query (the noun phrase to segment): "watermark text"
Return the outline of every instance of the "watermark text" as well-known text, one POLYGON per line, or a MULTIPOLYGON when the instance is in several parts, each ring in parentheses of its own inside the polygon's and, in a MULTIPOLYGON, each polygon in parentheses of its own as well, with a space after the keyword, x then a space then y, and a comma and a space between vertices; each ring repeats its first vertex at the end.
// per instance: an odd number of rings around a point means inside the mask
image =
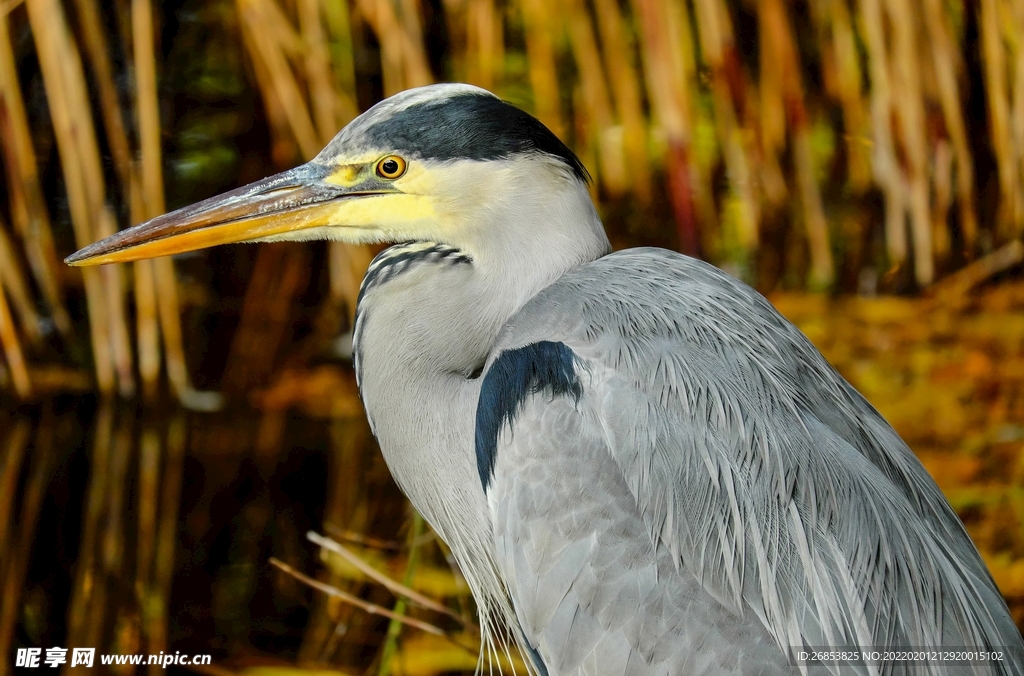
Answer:
POLYGON ((101 654, 97 657, 95 648, 77 648, 52 647, 46 648, 17 648, 15 656, 15 666, 23 668, 56 668, 68 664, 72 667, 82 667, 91 668, 95 665, 155 665, 166 669, 170 666, 210 665, 212 657, 208 654, 183 654, 179 652, 152 654, 101 654))
POLYGON ((957 666, 955 665, 987 665, 1007 661, 1009 652, 1003 647, 991 647, 979 648, 963 646, 953 647, 908 647, 904 648, 847 646, 806 646, 791 648, 791 664, 798 665, 874 666, 904 664, 957 666))

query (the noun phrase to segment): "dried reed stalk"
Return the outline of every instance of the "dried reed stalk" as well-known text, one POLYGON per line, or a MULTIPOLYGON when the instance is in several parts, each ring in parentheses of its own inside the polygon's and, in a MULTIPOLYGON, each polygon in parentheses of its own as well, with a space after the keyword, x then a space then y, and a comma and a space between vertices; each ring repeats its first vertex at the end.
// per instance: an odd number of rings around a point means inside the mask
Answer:
POLYGON ((330 293, 332 299, 343 301, 347 310, 348 326, 353 327, 356 307, 361 281, 373 258, 373 251, 369 246, 363 245, 356 246, 333 242, 329 249, 330 293))
POLYGON ((114 417, 113 407, 109 401, 103 401, 95 416, 91 448, 91 466, 82 517, 80 545, 68 608, 67 637, 69 645, 97 646, 102 623, 95 620, 103 617, 105 596, 102 571, 100 565, 102 558, 101 536, 105 510, 105 499, 110 488, 108 470, 112 448, 114 417))
POLYGON ((286 330, 292 299, 304 283, 308 257, 306 248, 284 245, 265 245, 260 247, 251 281, 244 298, 240 322, 232 341, 221 385, 226 392, 241 393, 256 385, 265 385, 274 366, 274 360, 286 330))
MULTIPOLYGON (((1015 75, 1012 87, 1012 104, 1011 112, 1013 137, 1016 154, 1018 186, 1018 200, 1022 211, 1024 211, 1024 0, 1012 0, 1012 8, 1007 8, 1007 44, 1014 50, 1010 57, 1015 75)), ((1016 237, 1024 233, 1024 213, 1018 213, 1021 217, 1014 230, 1016 237)))
POLYGON ((335 113, 336 123, 344 124, 355 117, 358 113, 355 84, 356 80, 352 36, 348 3, 328 0, 321 0, 321 12, 320 17, 325 23, 325 29, 327 33, 332 67, 332 74, 337 86, 336 90, 338 109, 335 113))
POLYGON ((0 15, 5 17, 24 2, 24 0, 4 0, 0 5, 0 15))
POLYGON ((330 479, 323 520, 325 530, 333 526, 334 530, 328 531, 331 537, 337 539, 337 531, 343 530, 347 533, 361 538, 357 544, 370 547, 380 543, 377 539, 360 534, 372 523, 366 507, 367 474, 377 458, 365 453, 366 445, 372 443, 372 434, 364 415, 350 418, 334 418, 329 426, 330 440, 330 454, 329 465, 330 479))
POLYGON ((735 97, 745 93, 746 86, 738 67, 739 60, 736 54, 729 14, 722 0, 694 0, 694 6, 700 46, 705 61, 710 70, 710 84, 715 126, 730 184, 733 202, 730 219, 722 219, 731 222, 735 230, 736 243, 743 252, 752 252, 758 244, 761 205, 757 194, 753 165, 740 123, 735 97))
MULTIPOLYGON (((148 402, 157 400, 161 363, 160 340, 154 270, 153 261, 139 261, 133 265, 134 279, 134 295, 136 311, 136 334, 138 346, 138 364, 144 400, 148 402)), ((141 206, 137 205, 131 211, 136 214, 141 211, 141 206)), ((139 216, 134 222, 139 223, 145 221, 145 217, 139 216)), ((182 355, 184 350, 178 349, 175 354, 182 355)), ((184 387, 188 389, 187 378, 184 387)), ((183 386, 178 382, 179 389, 183 386)))
POLYGON ((94 76, 107 143, 113 164, 124 194, 131 196, 140 189, 137 176, 133 170, 130 146, 125 128, 109 49, 97 0, 75 0, 83 46, 94 76))
POLYGON ((417 87, 431 84, 434 80, 427 57, 424 39, 423 21, 420 12, 420 5, 418 0, 395 0, 397 4, 396 9, 404 37, 404 50, 407 88, 417 87))
POLYGON ((930 158, 931 162, 933 202, 931 212, 932 250, 933 256, 937 259, 944 259, 949 257, 951 242, 947 226, 948 213, 953 200, 952 183, 954 171, 954 155, 947 139, 939 138, 934 143, 930 158))
POLYGON ((533 107, 535 116, 557 135, 564 138, 565 127, 563 123, 553 41, 554 37, 551 33, 552 27, 559 24, 558 20, 552 21, 552 13, 557 12, 557 6, 545 6, 541 0, 517 0, 516 4, 522 16, 528 67, 528 76, 533 95, 533 107))
POLYGON ((151 611, 147 638, 150 651, 166 651, 168 644, 168 605, 174 568, 181 486, 183 475, 183 463, 187 442, 186 418, 179 412, 171 420, 167 428, 165 462, 160 475, 162 482, 160 489, 155 557, 150 594, 147 601, 151 611))
MULTIPOLYGON (((810 260, 810 284, 817 288, 826 288, 833 282, 834 268, 828 230, 817 182, 810 145, 808 116, 804 105, 801 67, 784 5, 780 0, 766 0, 759 4, 760 35, 762 48, 762 76, 775 81, 771 87, 779 107, 771 106, 772 101, 763 96, 761 102, 762 112, 775 109, 777 115, 767 117, 774 120, 768 127, 779 125, 790 128, 795 176, 809 248, 810 260)), ((779 136, 771 142, 777 147, 785 133, 784 129, 775 129, 770 134, 779 136)))
MULTIPOLYGON (((298 10, 305 49, 304 60, 307 86, 314 111, 320 143, 325 144, 356 114, 351 37, 348 27, 347 3, 326 3, 334 9, 321 8, 318 0, 300 0, 298 10), (339 38, 335 66, 344 76, 340 78, 331 77, 331 54, 328 48, 328 32, 339 38), (327 18, 328 26, 324 25, 324 10, 334 14, 327 18), (345 91, 339 92, 338 83, 345 91)), ((360 281, 373 255, 368 246, 352 245, 341 242, 329 242, 328 247, 331 306, 343 301, 348 309, 350 327, 353 320, 360 281)))
POLYGON ((82 513, 82 541, 79 551, 71 597, 68 607, 68 641, 75 645, 95 645, 95 643, 86 643, 90 629, 90 609, 96 589, 96 556, 99 551, 98 543, 99 525, 103 512, 103 500, 108 489, 106 470, 110 457, 112 436, 114 431, 114 409, 109 400, 104 400, 94 418, 90 453, 92 462, 85 502, 82 513))
MULTIPOLYGON (((80 178, 85 188, 87 206, 94 228, 93 235, 98 239, 114 234, 117 230, 116 221, 106 199, 106 189, 99 147, 91 115, 76 121, 75 133, 71 140, 77 144, 80 178)), ((99 271, 104 284, 105 309, 110 328, 111 354, 117 378, 118 391, 124 397, 133 396, 135 389, 132 352, 125 310, 125 288, 121 266, 106 266, 99 271)), ((67 94, 75 110, 91 110, 83 66, 77 48, 68 30, 56 32, 64 42, 56 45, 66 56, 61 62, 63 84, 70 89, 67 94)), ((114 110, 120 116, 120 107, 114 110)), ((61 11, 60 20, 65 20, 61 11)))
MULTIPOLYGON (((650 170, 647 150, 647 132, 641 97, 640 74, 636 71, 634 51, 629 45, 628 33, 620 7, 615 0, 595 0, 594 6, 601 38, 602 52, 618 119, 622 126, 622 138, 623 150, 629 169, 627 176, 632 191, 643 205, 649 203, 651 192, 650 170)), ((690 52, 685 45, 680 45, 680 52, 690 52)))
POLYGON ((0 580, 4 579, 5 565, 9 557, 7 553, 12 551, 12 545, 7 541, 15 522, 14 502, 18 492, 18 486, 32 428, 30 422, 26 418, 17 417, 13 422, 5 421, 5 433, 0 439, 2 454, 0 458, 0 551, 5 553, 0 559, 0 580))
POLYGON ((23 330, 30 342, 38 341, 41 336, 41 319, 35 308, 29 289, 28 283, 16 254, 14 244, 7 233, 2 218, 0 218, 0 288, 6 288, 19 319, 23 330))
POLYGON ((759 78, 757 132, 759 136, 760 184, 766 202, 775 207, 784 206, 789 196, 789 191, 778 163, 778 156, 785 150, 792 122, 806 126, 803 114, 797 58, 784 9, 776 2, 771 0, 758 5, 759 53, 759 78), (794 115, 790 114, 793 107, 799 108, 794 115), (795 89, 797 98, 793 102, 795 89))
POLYGON ((300 39, 272 0, 237 0, 238 11, 253 57, 259 59, 266 79, 261 85, 265 97, 273 96, 287 121, 289 129, 305 158, 311 158, 320 150, 321 146, 307 106, 294 104, 305 100, 291 71, 285 52, 289 45, 299 43, 300 39))
POLYGON ((6 298, 2 288, 0 288, 0 345, 9 368, 16 393, 22 398, 28 398, 32 392, 32 386, 25 360, 6 298))
POLYGON ((275 166, 291 166, 301 154, 289 125, 282 103, 274 93, 272 80, 263 59, 259 55, 259 49, 252 40, 242 21, 242 39, 251 57, 256 83, 262 95, 263 104, 271 134, 271 156, 275 166))
MULTIPOLYGON (((825 65, 833 71, 834 85, 834 94, 842 105, 847 151, 847 165, 848 179, 853 190, 857 192, 864 192, 871 184, 871 171, 869 147, 870 127, 862 89, 863 75, 855 36, 847 2, 827 2, 818 22, 827 25, 831 40, 824 43, 823 53, 830 56, 825 65)), ((820 7, 814 3, 811 7, 820 7)))
POLYGON ((972 262, 933 286, 929 291, 944 302, 954 307, 961 305, 971 290, 995 276, 1024 262, 1024 241, 1015 239, 989 254, 972 262))
POLYGON ((59 264, 55 251, 47 210, 38 177, 37 163, 15 63, 6 16, 0 13, 0 143, 3 149, 12 224, 24 243, 24 251, 33 275, 47 304, 55 325, 62 334, 69 335, 71 323, 64 306, 57 269, 59 264))
POLYGON ((389 96, 405 89, 428 84, 433 81, 423 43, 417 6, 409 0, 357 0, 357 7, 376 35, 380 44, 385 96, 389 96))
MULTIPOLYGON (((134 395, 135 391, 131 342, 125 311, 125 285, 121 266, 108 266, 100 269, 105 281, 104 287, 110 324, 111 345, 114 363, 118 378, 118 389, 122 397, 129 398, 134 395)), ((109 205, 104 203, 100 207, 98 237, 112 236, 117 230, 115 218, 109 205)))
MULTIPOLYGON (((325 144, 357 114, 353 50, 347 3, 323 1, 319 12, 313 11, 317 3, 312 0, 301 0, 306 5, 312 5, 303 10, 301 23, 303 34, 312 36, 307 42, 310 52, 324 50, 323 56, 307 57, 307 77, 314 107, 319 100, 332 100, 334 105, 329 118, 326 111, 317 115, 323 117, 323 122, 318 122, 321 143, 325 144), (325 56, 330 57, 333 64, 333 77, 328 63, 324 74, 314 74, 325 56), (333 49, 328 50, 328 35, 333 49)), ((335 306, 342 301, 347 309, 349 327, 353 324, 360 283, 373 257, 373 251, 368 245, 354 245, 341 242, 328 242, 328 255, 330 294, 329 305, 335 306)))
POLYGON ((400 29, 391 4, 391 0, 362 0, 355 3, 361 16, 377 35, 380 46, 381 69, 385 97, 406 89, 404 67, 404 47, 400 38, 400 29))
POLYGON ((160 649, 153 645, 161 641, 161 637, 153 635, 152 630, 159 628, 161 615, 164 609, 157 603, 153 603, 154 591, 153 569, 156 552, 157 526, 159 502, 161 443, 160 436, 151 424, 146 424, 143 428, 138 444, 139 469, 135 508, 138 524, 135 564, 135 589, 139 610, 142 638, 148 652, 157 653, 160 649))
MULTIPOLYGON (((158 110, 152 9, 148 0, 133 0, 131 11, 140 161, 141 180, 136 180, 132 171, 132 184, 141 184, 139 190, 130 192, 130 209, 133 222, 138 223, 162 214, 165 210, 158 110)), ((151 401, 156 399, 161 359, 159 341, 160 337, 157 304, 164 305, 163 314, 175 324, 179 323, 180 311, 177 306, 176 281, 171 260, 165 259, 158 262, 140 261, 134 264, 135 296, 137 316, 136 326, 139 354, 139 367, 144 397, 151 401), (166 268, 161 278, 164 282, 157 295, 155 266, 166 268)), ((178 374, 172 382, 178 392, 191 391, 186 372, 181 344, 168 347, 168 357, 180 362, 168 366, 169 373, 178 374)), ((164 329, 164 340, 169 342, 181 333, 164 329)))
MULTIPOLYGON (((447 29, 447 49, 450 60, 449 69, 449 75, 453 80, 481 86, 479 77, 470 78, 470 70, 479 65, 471 62, 470 49, 469 43, 471 39, 469 33, 474 29, 469 19, 469 0, 440 0, 447 29)), ((479 35, 473 38, 478 39, 479 35)))
POLYGON ((992 150, 996 156, 1000 193, 999 221, 996 230, 1005 237, 1017 230, 1024 219, 1024 195, 1020 184, 1018 160, 1021 150, 1015 147, 1010 118, 1009 82, 1003 38, 1004 23, 1003 15, 1007 13, 1004 0, 980 0, 980 12, 979 23, 982 58, 984 68, 992 150))
MULTIPOLYGON (((371 510, 381 502, 367 499, 367 470, 376 460, 365 451, 372 435, 363 415, 352 418, 335 418, 329 426, 330 435, 327 492, 323 515, 323 524, 343 524, 345 528, 363 531, 372 521, 371 510)), ((345 643, 351 646, 359 645, 358 637, 348 634, 350 638, 343 642, 337 632, 338 621, 345 621, 327 599, 321 598, 315 601, 309 622, 306 627, 298 655, 300 661, 322 659, 324 655, 338 655, 345 643)), ((340 587, 357 594, 360 583, 346 578, 328 565, 320 579, 336 587, 340 587)))
MULTIPOLYGON (((2 654, 11 655, 13 635, 16 627, 30 559, 32 554, 37 522, 47 494, 57 453, 53 447, 53 412, 47 409, 36 429, 36 436, 20 508, 16 535, 11 547, 4 552, 4 562, 3 579, 0 584, 0 647, 2 654)), ((8 659, 0 660, 0 675, 7 674, 14 661, 8 659)))
POLYGON ((676 222, 680 249, 687 254, 697 255, 699 250, 692 183, 695 176, 692 165, 691 139, 693 126, 692 103, 689 97, 691 73, 682 55, 691 41, 686 9, 666 0, 634 0, 633 4, 643 38, 641 51, 645 70, 648 94, 652 103, 653 115, 665 133, 668 146, 666 168, 670 198, 676 222))
MULTIPOLYGON (((950 36, 950 29, 943 5, 939 0, 926 0, 921 8, 928 32, 928 41, 931 47, 931 64, 935 71, 937 89, 943 115, 944 126, 952 144, 955 161, 956 195, 959 205, 959 221, 964 240, 964 250, 970 258, 977 243, 977 222, 974 206, 974 169, 964 122, 964 113, 961 108, 961 96, 957 82, 957 73, 959 66, 959 53, 950 36)), ((948 236, 944 217, 937 228, 948 236)), ((1019 71, 1024 74, 1024 67, 1019 71)))
POLYGON ((311 102, 317 135, 320 145, 326 144, 336 133, 340 127, 341 118, 340 111, 341 106, 330 70, 331 65, 326 33, 320 14, 319 0, 297 0, 297 10, 303 46, 303 65, 311 102))
MULTIPOLYGON (((103 206, 102 175, 91 122, 88 116, 74 115, 71 111, 86 111, 91 109, 83 88, 84 77, 80 61, 67 27, 61 7, 56 0, 28 0, 26 4, 39 59, 58 147, 77 246, 82 247, 97 239, 103 229, 99 224, 103 206)), ((100 392, 111 393, 115 385, 116 333, 110 330, 118 309, 107 306, 110 300, 106 290, 112 275, 93 268, 82 268, 85 285, 97 379, 100 392)), ((126 383, 120 383, 124 392, 126 383)))
POLYGON ((128 411, 122 411, 115 419, 112 450, 106 470, 110 480, 106 500, 106 518, 101 536, 101 563, 103 571, 111 577, 121 577, 127 572, 125 567, 127 560, 126 544, 129 524, 132 516, 131 507, 128 497, 128 478, 132 460, 135 455, 134 415, 127 415, 128 411))
POLYGON ((870 89, 873 151, 872 162, 876 183, 885 195, 885 231, 887 251, 891 264, 900 265, 907 258, 907 247, 905 227, 905 208, 903 198, 903 188, 890 124, 893 104, 892 85, 889 72, 889 51, 886 44, 882 10, 879 0, 859 0, 860 15, 867 49, 870 89))
POLYGON ((563 8, 567 21, 569 41, 575 60, 580 81, 581 100, 576 110, 583 120, 583 133, 577 135, 576 144, 596 145, 600 180, 612 196, 622 196, 628 188, 627 169, 625 165, 620 135, 609 134, 614 125, 613 110, 605 72, 593 24, 582 0, 562 0, 563 8))
POLYGON ((892 69, 894 102, 894 109, 899 125, 898 135, 905 160, 904 170, 909 190, 909 216, 914 249, 914 273, 919 284, 928 286, 934 278, 934 270, 931 234, 927 142, 922 85, 923 70, 917 41, 919 18, 916 14, 917 3, 910 0, 890 0, 886 5, 893 31, 892 69))
POLYGON ((155 260, 153 265, 157 287, 162 295, 158 304, 159 322, 164 341, 164 347, 167 357, 167 369, 168 379, 176 396, 185 408, 197 411, 216 411, 224 405, 224 397, 218 392, 197 390, 193 387, 187 370, 181 330, 177 283, 172 261, 165 258, 155 260))
POLYGON ((465 4, 465 19, 466 41, 463 59, 465 76, 469 82, 487 89, 493 89, 499 81, 503 70, 505 53, 500 11, 496 5, 495 0, 468 0, 465 4))
MULTIPOLYGON (((245 31, 246 43, 252 55, 259 84, 277 145, 287 136, 295 139, 304 158, 309 160, 355 113, 355 99, 351 36, 346 8, 330 3, 320 8, 314 0, 303 0, 299 8, 301 36, 293 30, 283 10, 271 0, 247 0, 239 5, 239 11, 255 17, 267 12, 281 28, 276 33, 276 42, 245 31), (327 34, 337 45, 332 56, 342 72, 340 91, 328 69, 327 34), (303 65, 307 81, 304 87, 285 57, 286 52, 303 65), (314 117, 317 121, 313 140, 304 140, 307 128, 312 130, 314 117), (309 92, 310 105, 302 93, 309 92)), ((348 307, 350 323, 355 310, 359 282, 372 256, 370 248, 331 242, 329 265, 332 300, 343 299, 348 307)), ((392 75, 410 81, 426 78, 426 59, 421 40, 417 45, 401 47, 402 54, 412 51, 410 75, 400 72, 392 75)), ((388 9, 376 9, 389 21, 396 18, 388 9)), ((253 26, 251 18, 242 25, 253 26)), ((395 24, 388 22, 388 27, 398 30, 395 24)))
MULTIPOLYGON (((195 391, 188 373, 181 328, 181 314, 176 276, 172 259, 164 257, 137 263, 135 269, 140 355, 140 366, 150 392, 155 392, 160 357, 156 341, 157 325, 162 336, 166 355, 168 379, 175 394, 183 405, 194 410, 214 410, 222 406, 222 398, 215 392, 195 391), (158 324, 153 311, 154 303, 159 320, 158 324)), ((144 218, 151 218, 166 212, 161 156, 160 127, 155 57, 154 20, 150 0, 132 0, 132 28, 136 77, 136 100, 139 130, 141 180, 144 218)))
POLYGON ((325 531, 331 534, 329 535, 336 540, 348 542, 359 545, 366 548, 384 550, 394 552, 402 551, 407 547, 407 543, 396 540, 384 540, 364 535, 348 530, 344 530, 325 522, 325 531))
MULTIPOLYGON (((395 615, 390 622, 380 652, 380 662, 378 670, 378 676, 389 676, 393 660, 398 650, 398 641, 403 625, 399 618, 406 615, 408 608, 408 599, 404 596, 398 596, 393 607, 395 615)), ((410 583, 421 558, 420 549, 417 543, 424 530, 424 518, 417 512, 409 508, 412 513, 412 523, 407 537, 410 544, 406 559, 406 567, 403 586, 407 588, 410 583)))

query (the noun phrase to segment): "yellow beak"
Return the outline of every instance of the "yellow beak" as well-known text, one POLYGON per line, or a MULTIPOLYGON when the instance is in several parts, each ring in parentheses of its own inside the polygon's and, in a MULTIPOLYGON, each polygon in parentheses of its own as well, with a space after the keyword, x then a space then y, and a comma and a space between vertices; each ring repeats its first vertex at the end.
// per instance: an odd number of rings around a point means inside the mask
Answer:
POLYGON ((390 182, 378 179, 372 174, 364 180, 335 182, 340 176, 358 174, 355 166, 339 172, 334 168, 313 162, 295 168, 161 216, 113 235, 80 250, 64 260, 69 265, 78 266, 125 262, 187 252, 222 244, 271 238, 301 238, 298 231, 333 225, 345 225, 343 202, 373 195, 400 194, 390 182))

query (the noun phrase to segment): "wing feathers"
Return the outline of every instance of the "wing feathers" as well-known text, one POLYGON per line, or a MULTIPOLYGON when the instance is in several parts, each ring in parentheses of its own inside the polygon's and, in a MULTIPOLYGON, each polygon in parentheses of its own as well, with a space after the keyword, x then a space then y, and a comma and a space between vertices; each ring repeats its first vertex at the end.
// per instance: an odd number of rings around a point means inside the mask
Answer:
POLYGON ((1013 659, 990 667, 995 673, 1022 674, 1024 645, 999 593, 964 528, 922 466, 883 418, 824 361, 803 335, 751 289, 706 264, 658 250, 635 250, 611 255, 571 272, 533 299, 507 326, 495 349, 501 351, 543 340, 560 342, 573 352, 583 390, 578 403, 530 398, 499 455, 495 489, 511 504, 495 518, 528 521, 532 550, 511 556, 514 576, 539 576, 524 600, 534 628, 567 670, 595 663, 591 640, 598 625, 606 641, 626 641, 632 650, 624 666, 587 673, 701 673, 699 648, 718 650, 712 662, 721 673, 757 673, 737 646, 748 645, 764 664, 772 663, 758 646, 759 631, 772 636, 779 657, 802 646, 831 644, 892 647, 1005 646, 1013 659), (631 540, 613 552, 648 547, 658 574, 657 587, 618 595, 606 587, 610 582, 632 590, 640 570, 613 558, 594 568, 610 551, 601 538, 611 526, 601 509, 619 512, 631 540), (527 505, 511 493, 524 481, 545 494, 527 505), (592 486, 569 488, 564 475, 590 471, 592 486), (559 551, 550 537, 582 543, 559 551), (557 650, 558 635, 574 644, 557 650), (570 514, 572 525, 551 529, 570 514))

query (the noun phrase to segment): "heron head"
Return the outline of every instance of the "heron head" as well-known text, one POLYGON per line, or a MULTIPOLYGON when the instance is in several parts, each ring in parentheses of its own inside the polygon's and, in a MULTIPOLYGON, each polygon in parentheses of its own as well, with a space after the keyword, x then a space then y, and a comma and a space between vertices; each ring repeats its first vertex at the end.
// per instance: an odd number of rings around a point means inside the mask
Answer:
POLYGON ((186 252, 220 244, 236 242, 329 239, 356 243, 426 240, 470 248, 487 216, 539 193, 584 187, 589 177, 577 157, 538 120, 484 90, 466 85, 444 84, 409 90, 382 101, 347 125, 314 159, 303 165, 129 228, 80 250, 65 261, 74 266, 130 261, 186 252))

